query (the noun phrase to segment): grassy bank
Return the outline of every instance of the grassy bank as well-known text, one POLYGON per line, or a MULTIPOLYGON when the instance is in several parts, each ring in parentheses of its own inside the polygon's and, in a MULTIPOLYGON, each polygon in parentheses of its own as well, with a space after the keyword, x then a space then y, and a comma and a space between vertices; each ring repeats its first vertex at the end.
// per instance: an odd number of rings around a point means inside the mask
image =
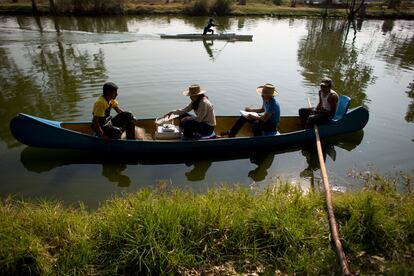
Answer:
MULTIPOLYGON (((320 17, 325 14, 330 17, 346 18, 347 12, 345 8, 340 6, 333 6, 327 9, 322 5, 298 5, 295 7, 290 7, 290 1, 286 0, 281 1, 275 0, 259 0, 247 1, 247 5, 239 5, 232 0, 173 0, 169 1, 159 0, 129 0, 125 1, 115 0, 102 1, 98 0, 55 0, 55 8, 57 13, 64 14, 76 14, 80 15, 85 14, 93 15, 112 14, 174 14, 205 15, 209 14, 226 15, 261 15, 284 16, 303 16, 320 17)), ((369 4, 365 13, 367 18, 395 18, 414 19, 414 3, 409 6, 405 6, 395 9, 387 9, 385 4, 369 4)), ((18 2, 6 1, 0 2, 0 13, 7 14, 32 14, 33 10, 30 0, 18 0, 18 2)), ((38 9, 40 14, 50 14, 49 0, 38 0, 38 9)), ((410 3, 408 0, 402 3, 410 3)))
MULTIPOLYGON (((196 195, 190 192, 145 190, 124 197, 110 200, 93 213, 81 208, 67 208, 58 203, 30 203, 7 198, 0 201, 0 275, 30 273, 35 274, 153 274, 169 273, 192 275, 203 273, 225 274, 256 272, 271 273, 278 272, 290 274, 321 274, 340 273, 340 268, 329 240, 329 231, 323 193, 313 192, 305 194, 298 188, 286 183, 277 183, 265 191, 256 193, 236 188, 223 188, 211 190, 208 194, 196 195)), ((410 192, 401 195, 395 191, 395 181, 382 178, 371 178, 363 191, 334 195, 334 206, 340 228, 341 238, 353 272, 363 273, 414 274, 414 195, 410 192)))

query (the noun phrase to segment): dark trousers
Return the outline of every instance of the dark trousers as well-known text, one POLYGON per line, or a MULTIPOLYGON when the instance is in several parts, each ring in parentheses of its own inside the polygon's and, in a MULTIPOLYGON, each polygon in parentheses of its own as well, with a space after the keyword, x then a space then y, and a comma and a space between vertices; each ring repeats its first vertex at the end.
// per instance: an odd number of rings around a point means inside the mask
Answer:
POLYGON ((263 132, 271 132, 276 131, 276 125, 271 122, 269 120, 265 122, 254 120, 247 120, 245 117, 241 116, 239 118, 230 130, 228 135, 232 137, 236 136, 239 131, 243 126, 246 122, 248 122, 252 124, 252 128, 254 135, 255 136, 259 136, 263 135, 263 132))
MULTIPOLYGON (((126 131, 127 139, 135 140, 135 128, 134 119, 133 115, 129 112, 123 112, 116 115, 116 116, 111 119, 112 126, 119 128, 126 131)), ((112 137, 110 136, 114 136, 113 132, 114 131, 109 128, 104 127, 103 130, 106 135, 111 138, 121 138, 119 137, 112 137)))
POLYGON ((186 138, 194 138, 194 133, 198 133, 203 136, 206 136, 211 134, 214 130, 214 126, 211 126, 206 123, 202 122, 198 122, 194 120, 189 119, 182 121, 182 119, 191 115, 187 113, 186 113, 179 116, 180 123, 180 127, 184 128, 183 129, 183 136, 186 138))
POLYGON ((313 127, 315 124, 320 125, 318 124, 323 124, 328 122, 332 119, 334 114, 329 113, 327 112, 317 111, 313 108, 303 108, 299 109, 299 115, 301 122, 302 127, 305 128, 313 127))
POLYGON ((214 30, 210 29, 211 28, 204 27, 203 34, 204 35, 205 35, 210 32, 213 34, 214 34, 214 30))

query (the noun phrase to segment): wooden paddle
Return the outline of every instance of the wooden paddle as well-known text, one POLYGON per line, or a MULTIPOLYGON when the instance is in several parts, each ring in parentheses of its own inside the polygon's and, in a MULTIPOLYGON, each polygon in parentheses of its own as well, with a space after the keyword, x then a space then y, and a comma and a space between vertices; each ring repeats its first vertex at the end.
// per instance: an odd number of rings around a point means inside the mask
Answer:
MULTIPOLYGON (((328 216, 331 234, 333 241, 336 253, 339 259, 343 275, 352 275, 350 271, 346 256, 343 250, 343 248, 339 237, 339 233, 338 228, 335 217, 332 202, 331 191, 324 160, 323 155, 321 143, 318 129, 317 125, 314 125, 314 130, 316 138, 316 144, 318 153, 318 157, 320 165, 325 192, 326 202, 328 212, 328 216)), ((308 97, 308 102, 310 107, 312 106, 308 97)))

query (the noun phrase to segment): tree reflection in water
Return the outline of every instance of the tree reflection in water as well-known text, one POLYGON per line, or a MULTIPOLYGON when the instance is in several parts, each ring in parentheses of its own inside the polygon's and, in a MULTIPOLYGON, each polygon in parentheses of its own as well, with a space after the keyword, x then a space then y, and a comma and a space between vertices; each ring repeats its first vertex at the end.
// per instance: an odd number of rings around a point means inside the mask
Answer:
MULTIPOLYGON (((393 31, 395 24, 393 20, 385 20, 382 27, 383 34, 387 36, 383 43, 379 48, 379 55, 387 64, 387 68, 388 74, 394 75, 400 72, 394 68, 408 70, 414 70, 414 34, 401 27, 393 31)), ((411 102, 409 102, 405 119, 408 122, 414 122, 414 80, 408 86, 408 91, 406 92, 411 102)))
POLYGON ((361 56, 364 52, 355 48, 354 39, 351 44, 347 43, 349 32, 350 24, 348 21, 330 20, 327 19, 323 20, 309 20, 307 24, 308 34, 299 42, 298 59, 299 63, 302 67, 302 74, 307 81, 312 84, 318 84, 323 76, 329 76, 333 81, 334 89, 341 94, 346 95, 352 98, 351 105, 356 106, 362 105, 366 100, 366 90, 368 86, 374 79, 372 66, 364 62, 361 56))
POLYGON ((408 97, 411 99, 411 103, 409 104, 408 109, 406 114, 405 119, 407 122, 414 122, 414 80, 413 82, 409 84, 409 89, 407 92, 408 97))
MULTIPOLYGON (((92 54, 87 51, 79 51, 76 46, 65 44, 55 37, 43 40, 40 34, 40 46, 28 45, 20 50, 17 55, 9 48, 0 48, 0 91, 0 104, 8 107, 0 110, 1 119, 0 124, 0 139, 6 142, 8 149, 19 145, 8 130, 8 122, 17 114, 22 111, 42 117, 55 119, 68 114, 74 118, 78 114, 77 105, 83 99, 79 91, 84 85, 99 86, 107 79, 104 55, 102 51, 92 54), (23 56, 25 63, 20 62, 23 56)), ((35 18, 17 17, 17 23, 22 28, 30 24, 38 26, 39 34, 45 29, 41 20, 35 18)), ((54 22, 56 33, 60 32, 60 27, 55 18, 54 22)))

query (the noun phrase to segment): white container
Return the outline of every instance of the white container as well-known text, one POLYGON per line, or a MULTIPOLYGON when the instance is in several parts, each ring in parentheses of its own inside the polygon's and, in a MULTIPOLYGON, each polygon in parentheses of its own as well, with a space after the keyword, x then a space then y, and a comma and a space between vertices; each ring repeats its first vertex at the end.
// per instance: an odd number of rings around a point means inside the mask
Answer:
POLYGON ((179 139, 181 138, 181 134, 179 130, 179 127, 171 124, 164 124, 162 125, 157 127, 155 134, 155 139, 160 140, 166 140, 179 139))

